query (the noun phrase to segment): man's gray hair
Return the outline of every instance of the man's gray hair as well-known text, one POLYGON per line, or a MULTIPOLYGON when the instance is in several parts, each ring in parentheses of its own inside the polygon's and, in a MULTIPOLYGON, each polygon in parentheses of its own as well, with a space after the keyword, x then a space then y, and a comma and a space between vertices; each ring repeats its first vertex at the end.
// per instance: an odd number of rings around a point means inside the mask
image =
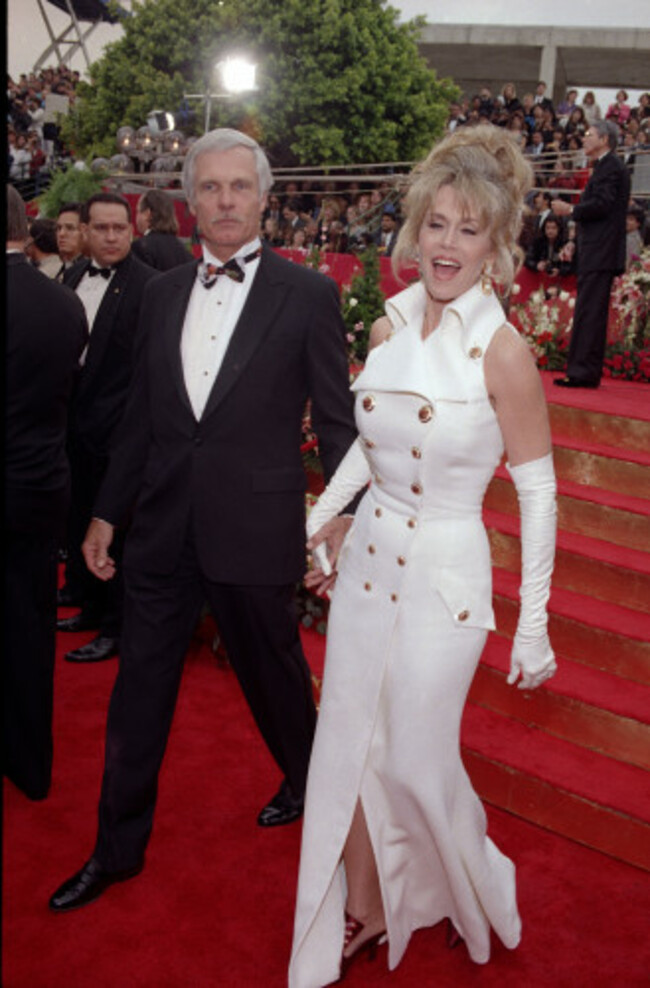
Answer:
POLYGON ((601 138, 607 136, 609 148, 616 151, 619 143, 619 128, 612 120, 597 120, 589 124, 589 129, 597 131, 601 138))
POLYGON ((242 132, 228 128, 221 128, 210 131, 204 135, 192 145, 185 159, 182 178, 184 190, 189 201, 192 205, 195 200, 195 169, 196 159, 202 154, 215 151, 222 152, 240 146, 250 149, 254 154, 260 194, 264 196, 269 190, 273 182, 273 178, 269 162, 263 150, 255 140, 242 132))

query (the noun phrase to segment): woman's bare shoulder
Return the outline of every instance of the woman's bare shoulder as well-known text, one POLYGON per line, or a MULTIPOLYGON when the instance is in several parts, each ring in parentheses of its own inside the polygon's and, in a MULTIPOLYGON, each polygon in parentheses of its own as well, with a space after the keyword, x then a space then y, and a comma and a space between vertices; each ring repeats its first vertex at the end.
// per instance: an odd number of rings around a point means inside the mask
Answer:
POLYGON ((393 326, 388 316, 382 316, 373 323, 370 330, 369 339, 369 349, 372 349, 385 341, 393 333, 393 326))

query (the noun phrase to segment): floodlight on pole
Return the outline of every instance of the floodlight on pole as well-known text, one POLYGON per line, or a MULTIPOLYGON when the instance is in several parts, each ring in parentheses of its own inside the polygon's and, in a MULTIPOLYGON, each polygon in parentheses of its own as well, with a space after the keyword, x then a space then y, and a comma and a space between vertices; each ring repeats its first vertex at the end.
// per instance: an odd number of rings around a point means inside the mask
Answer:
POLYGON ((184 99, 196 98, 205 100, 205 107, 204 128, 206 132, 210 129, 212 99, 231 99, 239 95, 256 89, 256 75, 257 65, 240 56, 229 56, 214 64, 212 72, 218 76, 221 88, 216 92, 211 91, 210 78, 208 82, 205 93, 184 93, 184 99))
POLYGON ((217 64, 217 68, 220 74, 223 87, 227 94, 236 94, 256 89, 256 65, 241 57, 229 57, 217 64))

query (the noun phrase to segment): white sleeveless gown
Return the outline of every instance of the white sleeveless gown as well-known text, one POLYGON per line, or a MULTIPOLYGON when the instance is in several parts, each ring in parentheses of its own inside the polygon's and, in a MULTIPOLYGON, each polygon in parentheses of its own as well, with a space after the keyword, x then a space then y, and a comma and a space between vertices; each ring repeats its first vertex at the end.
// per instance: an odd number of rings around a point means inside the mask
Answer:
MULTIPOLYGON (((292 958, 289 973, 289 988, 319 988, 338 979, 344 931, 345 877, 341 856, 358 797, 362 802, 378 867, 389 940, 389 967, 398 965, 412 932, 450 917, 476 963, 488 961, 491 926, 509 949, 518 945, 521 928, 516 902, 514 866, 486 836, 486 817, 460 759, 459 734, 463 706, 489 629, 494 628, 489 547, 481 515, 483 495, 504 450, 501 433, 484 384, 483 357, 494 333, 506 321, 498 301, 475 287, 447 307, 440 325, 425 342, 420 338, 425 294, 419 282, 389 301, 386 308, 397 331, 371 354, 356 384, 356 417, 370 481, 342 550, 329 618, 326 661, 319 718, 308 780, 292 958)), ((331 516, 342 506, 332 503, 331 516)))

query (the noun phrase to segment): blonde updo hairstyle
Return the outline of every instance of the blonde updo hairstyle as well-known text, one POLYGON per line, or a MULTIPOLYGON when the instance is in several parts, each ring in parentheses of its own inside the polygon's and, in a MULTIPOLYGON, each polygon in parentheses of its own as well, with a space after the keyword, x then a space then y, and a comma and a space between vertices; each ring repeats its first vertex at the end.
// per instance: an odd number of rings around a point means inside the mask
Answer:
POLYGON ((417 262, 419 233, 442 185, 452 185, 467 213, 476 216, 482 229, 489 232, 494 256, 490 274, 502 292, 510 291, 521 258, 521 251, 516 242, 521 228, 524 195, 532 187, 533 173, 511 133, 489 123, 458 128, 434 147, 427 157, 412 172, 404 205, 406 219, 401 229, 392 258, 393 271, 399 276, 399 269, 417 262))

